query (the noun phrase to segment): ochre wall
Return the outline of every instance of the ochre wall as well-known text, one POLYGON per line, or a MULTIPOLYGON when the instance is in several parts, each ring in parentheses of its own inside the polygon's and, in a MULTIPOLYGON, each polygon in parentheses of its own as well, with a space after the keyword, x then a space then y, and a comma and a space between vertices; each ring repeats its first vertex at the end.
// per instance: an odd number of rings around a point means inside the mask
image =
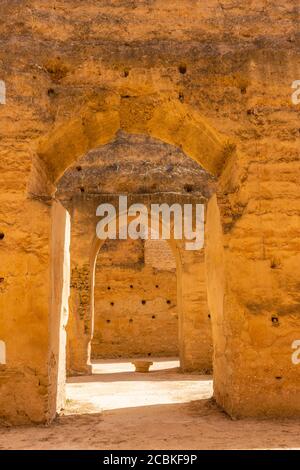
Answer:
POLYGON ((97 258, 95 277, 95 309, 94 332, 92 344, 92 358, 102 358, 144 356, 178 356, 178 330, 177 297, 176 262, 167 241, 151 241, 130 240, 118 241, 113 240, 105 242, 101 248, 97 258))

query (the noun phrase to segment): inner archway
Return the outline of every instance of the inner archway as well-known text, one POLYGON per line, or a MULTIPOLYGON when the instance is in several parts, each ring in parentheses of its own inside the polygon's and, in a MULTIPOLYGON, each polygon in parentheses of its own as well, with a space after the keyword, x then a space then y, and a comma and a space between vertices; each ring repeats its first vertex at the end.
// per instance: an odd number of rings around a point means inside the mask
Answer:
MULTIPOLYGON (((66 172, 59 182, 56 196, 68 210, 71 215, 71 286, 70 309, 68 328, 68 370, 70 375, 85 375, 93 372, 93 358, 98 359, 129 356, 130 360, 136 357, 173 356, 179 354, 181 372, 196 371, 200 373, 212 373, 212 349, 211 320, 207 305, 204 260, 204 250, 185 252, 184 241, 166 240, 135 240, 132 246, 138 246, 142 249, 136 260, 138 266, 135 279, 126 279, 125 295, 117 292, 113 258, 109 256, 109 249, 121 243, 117 240, 98 240, 95 233, 97 223, 96 210, 100 203, 111 203, 117 207, 119 196, 125 193, 129 204, 140 202, 150 208, 152 203, 178 204, 182 209, 187 204, 205 203, 214 189, 215 179, 176 148, 144 136, 135 136, 119 133, 115 142, 90 152, 66 172), (137 289, 137 277, 145 274, 151 284, 150 295, 145 286, 137 289), (133 331, 140 344, 129 347, 133 331), (97 259, 103 277, 97 281, 97 259), (101 252, 106 254, 106 262, 101 263, 101 252), (100 319, 97 311, 97 295, 100 305, 100 319), (131 310, 135 303, 137 308, 135 313, 131 310), (101 292, 97 293, 97 283, 101 292)), ((123 246, 132 244, 130 240, 122 241, 119 256, 123 253, 123 261, 117 261, 117 269, 128 267, 130 255, 123 246)))

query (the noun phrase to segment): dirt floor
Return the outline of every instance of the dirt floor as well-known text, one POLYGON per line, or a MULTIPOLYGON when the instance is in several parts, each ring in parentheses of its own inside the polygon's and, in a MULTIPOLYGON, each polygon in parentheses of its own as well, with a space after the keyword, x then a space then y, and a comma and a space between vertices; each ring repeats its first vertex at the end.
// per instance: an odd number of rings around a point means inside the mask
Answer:
POLYGON ((300 420, 245 420, 233 421, 215 405, 212 399, 212 377, 193 374, 182 374, 178 372, 178 361, 167 359, 157 359, 148 374, 134 372, 130 362, 122 361, 100 361, 93 365, 94 372, 93 376, 69 378, 67 386, 67 401, 66 408, 53 424, 46 426, 26 426, 14 428, 0 428, 0 449, 191 449, 279 449, 283 448, 300 449, 300 420))

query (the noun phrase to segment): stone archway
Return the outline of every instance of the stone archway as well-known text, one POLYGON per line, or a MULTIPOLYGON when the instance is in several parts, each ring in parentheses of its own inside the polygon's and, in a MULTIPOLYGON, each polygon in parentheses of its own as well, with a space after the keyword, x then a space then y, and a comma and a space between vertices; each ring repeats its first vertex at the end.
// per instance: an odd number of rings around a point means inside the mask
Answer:
POLYGON ((53 192, 55 183, 66 169, 89 150, 106 144, 113 140, 118 130, 122 130, 130 134, 144 134, 181 148, 186 155, 200 163, 207 171, 214 175, 219 175, 226 160, 234 153, 235 147, 213 130, 207 122, 190 107, 175 100, 160 95, 134 96, 120 96, 110 93, 105 92, 90 100, 86 106, 76 110, 76 117, 72 118, 54 128, 50 135, 45 136, 38 141, 31 176, 28 187, 29 193, 33 195, 45 195, 53 192))
POLYGON ((26 144, 26 157, 24 161, 22 189, 10 212, 10 221, 15 227, 15 238, 21 236, 22 242, 12 241, 16 266, 12 272, 8 256, 3 269, 10 279, 18 279, 17 287, 12 290, 12 282, 6 287, 5 276, 3 284, 5 292, 1 299, 5 304, 6 315, 2 323, 2 339, 6 345, 6 363, 3 367, 6 372, 0 400, 3 420, 18 424, 29 422, 48 422, 54 418, 63 387, 58 388, 58 378, 62 369, 60 362, 59 343, 62 312, 67 317, 66 305, 58 299, 63 298, 64 287, 69 281, 67 269, 62 268, 69 265, 67 222, 68 212, 54 200, 55 183, 66 169, 89 149, 109 142, 120 128, 128 132, 150 135, 179 147, 189 156, 200 162, 215 174, 219 172, 231 149, 198 113, 169 94, 156 93, 142 96, 138 93, 131 96, 100 90, 92 95, 80 100, 55 119, 55 127, 36 142, 32 136, 26 144), (24 305, 19 315, 19 301, 24 305), (22 346, 16 348, 16 342, 22 346), (16 316, 17 322, 12 324, 16 316))
MULTIPOLYGON (((94 306, 95 268, 97 256, 105 240, 98 239, 95 233, 95 228, 97 224, 96 207, 92 202, 92 210, 77 213, 76 221, 73 221, 74 232, 72 236, 73 242, 73 248, 71 252, 72 263, 70 309, 70 322, 68 326, 69 340, 69 349, 68 370, 71 375, 91 374, 91 366, 90 357, 94 326, 94 306), (83 234, 81 229, 77 233, 76 226, 85 228, 83 234)), ((210 321, 207 317, 207 312, 199 308, 199 291, 203 289, 204 274, 203 251, 185 251, 185 240, 175 240, 171 238, 168 242, 176 262, 177 295, 179 350, 181 369, 185 371, 197 370, 202 372, 211 370, 211 344, 210 321), (195 306, 191 299, 197 299, 195 306)), ((116 198, 112 197, 110 202, 115 202, 116 198)), ((117 211, 116 220, 121 215, 117 211)), ((135 199, 133 197, 130 201, 134 203, 135 199)), ((149 212, 149 228, 150 226, 150 210, 149 212)), ((170 227, 171 236, 174 233, 170 227)), ((172 200, 169 195, 169 204, 172 200)), ((118 231, 122 228, 118 225, 118 231)))
MULTIPOLYGON (((96 146, 103 145, 113 139, 117 131, 121 129, 129 133, 138 133, 150 135, 179 147, 189 156, 197 161, 214 175, 219 175, 226 161, 231 159, 235 152, 235 147, 228 144, 226 140, 222 138, 196 113, 189 107, 169 98, 153 95, 143 97, 118 97, 116 94, 105 94, 93 100, 79 112, 80 117, 69 119, 67 123, 59 126, 48 136, 40 140, 37 151, 28 188, 30 195, 36 197, 38 191, 41 197, 47 199, 53 192, 56 182, 66 168, 79 159, 87 150, 96 146)), ((55 397, 61 395, 63 391, 56 391, 55 386, 51 390, 55 397)), ((60 358, 54 354, 56 364, 60 358)), ((57 399, 53 397, 52 404, 56 403, 57 399)), ((58 364, 58 369, 62 368, 58 364)))
POLYGON ((36 206, 29 211, 34 212, 41 231, 40 222, 44 218, 44 237, 47 237, 47 222, 52 219, 52 238, 48 240, 49 245, 48 259, 42 260, 43 269, 52 269, 48 288, 44 283, 45 292, 50 292, 50 312, 45 324, 48 334, 42 334, 50 338, 50 345, 43 344, 44 351, 40 359, 48 369, 45 375, 47 401, 37 395, 33 406, 24 398, 24 408, 29 416, 36 416, 37 421, 51 420, 63 395, 63 379, 59 384, 58 377, 63 375, 64 361, 59 349, 59 343, 62 309, 55 299, 60 296, 67 281, 66 277, 55 273, 61 266, 68 265, 69 257, 67 245, 68 237, 64 229, 63 218, 68 216, 66 211, 51 201, 56 182, 63 172, 89 149, 106 143, 113 139, 117 131, 121 129, 129 133, 147 134, 179 147, 190 157, 194 159, 214 175, 220 174, 222 168, 234 155, 234 146, 230 145, 215 132, 197 112, 178 101, 162 95, 156 95, 123 97, 113 93, 103 92, 90 100, 88 104, 78 110, 74 110, 75 117, 68 118, 66 122, 60 124, 48 135, 39 140, 28 185, 29 200, 28 204, 36 206))
MULTIPOLYGON (((75 110, 76 117, 69 117, 66 122, 57 125, 51 133, 39 140, 33 162, 31 174, 28 184, 28 193, 32 199, 51 201, 51 196, 55 190, 55 183, 64 171, 89 149, 106 143, 113 139, 117 131, 121 129, 129 133, 147 134, 179 147, 189 156, 197 161, 214 174, 219 173, 225 160, 230 154, 228 145, 209 125, 204 119, 191 108, 177 100, 172 99, 168 96, 159 95, 135 96, 120 96, 115 93, 103 91, 89 100, 87 105, 75 110)), ((57 342, 55 330, 60 323, 56 318, 57 312, 50 314, 49 326, 54 345, 50 346, 48 352, 50 360, 54 365, 50 370, 52 384, 48 392, 49 403, 46 407, 45 415, 49 420, 55 411, 57 399, 63 392, 56 389, 55 379, 58 370, 62 370, 57 353, 57 342)), ((62 289, 65 281, 61 279, 61 284, 52 285, 50 289, 54 292, 62 289)), ((52 259, 56 257, 57 242, 52 239, 52 259)), ((52 211, 52 226, 56 226, 57 211, 52 211)), ((39 412, 39 416, 44 414, 39 412)))
MULTIPOLYGON (((130 193, 130 204, 143 201, 148 205, 152 202, 158 204, 166 202, 170 205, 178 202, 182 207, 186 203, 196 204, 201 202, 206 203, 208 197, 214 191, 215 183, 214 179, 192 160, 187 158, 179 149, 146 136, 130 135, 120 132, 112 143, 93 150, 87 154, 65 172, 58 182, 56 196, 70 212, 72 232, 71 239, 71 291, 73 299, 70 303, 70 315, 68 327, 68 337, 72 339, 69 350, 68 368, 70 375, 90 373, 89 361, 87 357, 91 319, 89 305, 93 297, 89 291, 90 266, 89 253, 98 220, 95 216, 98 204, 109 202, 118 207, 118 194, 130 193)), ((212 354, 211 321, 207 310, 203 248, 200 253, 182 251, 182 267, 180 305, 184 313, 182 325, 183 336, 189 339, 182 342, 181 366, 184 371, 210 371, 212 354)))
MULTIPOLYGON (((269 228, 256 225, 258 218, 255 198, 248 204, 247 190, 253 193, 253 188, 243 187, 245 159, 235 153, 235 146, 220 138, 197 112, 178 101, 159 95, 137 96, 119 96, 105 91, 90 99, 85 107, 76 110, 55 127, 54 131, 39 141, 28 185, 28 198, 22 201, 22 214, 21 223, 26 225, 27 246, 31 254, 19 283, 17 298, 22 297, 30 281, 31 291, 22 302, 30 330, 22 328, 22 321, 15 331, 22 346, 22 358, 15 351, 8 329, 4 328, 3 338, 7 346, 7 364, 13 372, 6 379, 1 398, 4 419, 14 423, 50 421, 55 416, 57 403, 58 357, 57 348, 61 310, 53 300, 62 293, 67 278, 59 275, 54 283, 55 271, 68 262, 67 239, 63 212, 56 210, 52 197, 56 181, 66 168, 90 148, 109 142, 120 128, 130 133, 148 134, 182 148, 187 155, 196 160, 214 174, 220 175, 217 194, 209 204, 208 215, 208 241, 207 262, 214 342, 215 395, 218 403, 233 416, 282 415, 300 414, 299 389, 299 370, 291 363, 291 345, 300 331, 295 316, 296 307, 292 297, 289 306, 279 296, 274 303, 274 290, 295 271, 296 258, 287 260, 282 275, 274 276, 274 263, 265 253, 264 240, 269 228), (279 306, 284 316, 282 324, 272 320, 278 313, 279 306), (247 249, 241 240, 248 237, 247 249), (22 370, 22 381, 17 373, 22 370), (59 258, 59 267, 53 262, 59 258)), ((7 296, 11 305, 15 305, 16 292, 7 296)), ((20 253, 15 256, 22 265, 24 255, 20 253)), ((258 199, 262 193, 260 186, 255 193, 258 199)), ((293 291, 293 276, 289 290, 293 291)))

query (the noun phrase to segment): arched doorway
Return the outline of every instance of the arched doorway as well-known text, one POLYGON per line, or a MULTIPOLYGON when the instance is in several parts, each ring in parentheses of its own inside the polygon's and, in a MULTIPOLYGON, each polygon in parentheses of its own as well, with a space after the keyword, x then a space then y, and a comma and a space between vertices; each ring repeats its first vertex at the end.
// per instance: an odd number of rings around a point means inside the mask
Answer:
MULTIPOLYGON (((90 343, 93 332, 93 277, 89 274, 94 267, 97 254, 103 242, 95 240, 95 230, 98 220, 95 214, 98 205, 104 202, 111 202, 114 206, 118 207, 118 196, 124 188, 129 191, 128 204, 144 201, 150 208, 151 202, 187 203, 194 204, 206 200, 214 189, 214 179, 205 171, 176 148, 147 137, 139 136, 130 136, 121 133, 112 144, 90 152, 74 166, 70 168, 59 182, 56 196, 68 209, 71 215, 71 256, 72 260, 71 299, 71 313, 68 327, 69 335, 69 374, 84 374, 91 372, 90 361, 90 343), (114 178, 117 171, 118 179, 114 178), (91 283, 90 293, 88 287, 91 283)), ((177 271, 180 275, 177 285, 177 301, 180 329, 180 354, 182 370, 192 370, 211 371, 212 344, 211 333, 211 318, 207 310, 204 259, 203 250, 186 252, 177 244, 171 243, 174 256, 177 260, 177 271)))
MULTIPOLYGON (((206 168, 217 174, 221 169, 224 162, 224 151, 225 147, 222 141, 206 122, 190 109, 177 101, 171 100, 167 97, 154 97, 145 97, 122 100, 116 98, 114 109, 106 104, 103 109, 103 103, 108 103, 105 93, 80 111, 81 117, 69 120, 66 124, 61 125, 50 135, 42 138, 34 161, 28 188, 31 196, 38 195, 46 199, 55 189, 56 182, 66 169, 89 149, 111 141, 120 126, 125 132, 151 135, 166 142, 173 143, 184 150, 186 154, 203 163, 206 168), (141 114, 137 125, 136 116, 141 103, 141 109, 148 109, 145 115, 141 114), (75 146, 66 145, 71 135, 75 136, 73 142, 75 146), (99 131, 87 133, 87 129, 97 129, 99 131), (100 103, 101 111, 94 113, 100 103), (149 120, 149 109, 152 116, 149 120)), ((61 353, 60 328, 66 326, 61 323, 62 310, 60 302, 53 300, 51 314, 51 330, 49 355, 53 358, 54 365, 51 369, 51 384, 47 409, 47 420, 54 414, 63 392, 63 380, 59 383, 60 370, 64 369, 64 361, 61 353)), ((53 230, 51 260, 59 258, 59 263, 52 262, 52 278, 61 279, 60 283, 52 284, 53 292, 57 292, 60 299, 62 288, 68 275, 62 276, 61 266, 68 265, 68 237, 59 219, 63 218, 63 210, 54 204, 52 212, 52 224, 53 230)), ((230 152, 226 151, 226 157, 230 158, 230 152)), ((65 303, 63 311, 67 310, 65 303)), ((53 299, 57 298, 52 294, 53 299)))
MULTIPOLYGON (((41 383, 46 383, 42 393, 35 384, 36 377, 27 370, 28 388, 34 395, 34 401, 23 398, 20 408, 36 421, 51 420, 56 412, 61 354, 60 331, 62 314, 66 309, 66 304, 61 302, 68 279, 67 267, 68 261, 66 213, 53 202, 52 197, 57 181, 64 171, 90 149, 110 142, 120 128, 129 133, 150 135, 163 141, 174 144, 216 176, 220 175, 216 197, 209 204, 208 218, 211 234, 215 226, 214 236, 208 238, 218 246, 217 252, 212 245, 208 265, 210 299, 216 291, 218 300, 211 303, 211 316, 215 348, 214 367, 217 401, 232 415, 247 415, 286 412, 290 409, 298 409, 297 397, 293 391, 292 407, 284 400, 276 378, 271 380, 269 388, 281 392, 274 395, 266 393, 265 398, 258 406, 256 398, 265 379, 265 373, 260 366, 260 361, 254 361, 251 367, 253 380, 249 389, 249 375, 245 368, 249 355, 255 357, 257 349, 263 354, 272 371, 290 363, 290 343, 286 342, 284 358, 275 362, 272 355, 265 355, 265 345, 253 343, 251 339, 256 327, 257 319, 253 313, 257 307, 251 301, 250 294, 245 295, 245 286, 258 289, 260 280, 252 274, 257 271, 252 262, 251 252, 256 260, 257 254, 253 246, 247 255, 238 244, 239 236, 238 226, 248 223, 249 213, 245 219, 243 198, 234 182, 241 181, 244 159, 235 152, 235 145, 221 138, 198 113, 179 101, 164 95, 131 96, 121 97, 117 94, 103 91, 89 101, 86 106, 74 110, 73 114, 63 118, 54 130, 42 138, 33 159, 32 171, 28 186, 28 197, 24 209, 34 215, 34 219, 27 221, 32 229, 32 240, 43 239, 44 254, 36 262, 39 267, 39 282, 35 284, 35 256, 29 265, 25 279, 31 279, 36 287, 35 298, 28 303, 28 320, 40 331, 36 354, 32 353, 32 343, 24 332, 24 343, 23 360, 31 356, 41 383), (40 321, 30 311, 42 310, 40 321), (39 298, 39 304, 32 310, 31 305, 39 298)), ((6 342, 8 363, 14 364, 14 356, 10 354, 11 341, 4 331, 2 340, 6 342)), ((22 414, 3 404, 10 419, 19 421, 22 414)), ((15 386, 14 378, 6 381, 5 398, 15 386)), ((265 304, 263 321, 267 329, 269 324, 267 318, 269 310, 265 304)), ((270 279, 269 265, 264 266, 264 279, 270 279)), ((278 346, 277 330, 272 329, 270 335, 278 346)), ((272 298, 272 290, 264 283, 267 298, 272 298)), ((289 367, 289 377, 294 385, 296 375, 289 367)))
MULTIPOLYGON (((69 375, 92 373, 91 351, 95 334, 95 316, 94 293, 97 282, 96 259, 106 243, 95 238, 95 229, 97 222, 95 215, 98 204, 109 201, 118 207, 118 196, 121 188, 114 181, 114 173, 119 170, 120 174, 119 183, 132 190, 127 204, 144 201, 150 207, 152 203, 164 202, 181 204, 205 201, 212 190, 214 183, 212 178, 182 153, 172 147, 149 138, 121 135, 117 141, 100 151, 96 149, 85 157, 67 172, 58 186, 57 196, 68 209, 71 214, 71 263, 72 267, 71 286, 70 319, 68 326, 69 346, 69 375), (140 167, 133 169, 138 164, 126 159, 127 152, 131 159, 136 145, 141 159, 140 167), (114 186, 110 193, 99 191, 97 185, 101 178, 101 188, 108 188, 107 177, 114 186), (138 177, 145 169, 145 162, 149 165, 146 174, 152 177, 146 176, 140 181, 133 176, 135 171, 138 177), (108 168, 103 168, 103 157, 107 159, 108 168), (131 178, 127 183, 125 177, 126 171, 130 173, 131 178), (121 164, 114 164, 114 155, 121 164), (160 184, 164 184, 162 191, 160 184)), ((178 320, 176 326, 181 369, 185 371, 211 372, 212 356, 211 321, 207 308, 203 249, 200 253, 192 251, 185 253, 184 243, 169 241, 169 258, 173 257, 173 264, 166 260, 170 270, 169 277, 173 276, 173 295, 170 295, 169 282, 164 296, 158 299, 168 313, 176 303, 178 320)), ((108 309, 105 325, 112 331, 113 322, 111 315, 117 310, 118 304, 112 297, 112 281, 114 277, 109 269, 108 274, 102 286, 102 298, 108 309)), ((143 241, 146 248, 143 258, 151 258, 155 265, 150 268, 156 273, 152 280, 152 287, 156 292, 161 291, 161 281, 157 279, 162 259, 156 249, 151 248, 152 240, 143 241), (157 251, 156 261, 152 259, 157 251)), ((138 323, 130 316, 126 319, 123 311, 118 321, 132 330, 138 323)), ((148 311, 151 306, 146 293, 138 299, 137 306, 144 311, 148 311)), ((132 296, 136 291, 133 282, 127 282, 126 288, 132 296)), ((157 315, 153 311, 149 317, 150 325, 157 325, 157 315)), ((147 355, 153 346, 149 337, 147 355)), ((157 241, 158 246, 166 245, 167 241, 157 241)), ((174 336, 175 320, 171 318, 174 336)), ((137 334, 143 337, 143 330, 139 330, 137 334)), ((130 351, 133 356, 142 352, 130 351)), ((163 341, 156 340, 161 348, 163 341)), ((160 354, 165 351, 155 350, 160 354)))

